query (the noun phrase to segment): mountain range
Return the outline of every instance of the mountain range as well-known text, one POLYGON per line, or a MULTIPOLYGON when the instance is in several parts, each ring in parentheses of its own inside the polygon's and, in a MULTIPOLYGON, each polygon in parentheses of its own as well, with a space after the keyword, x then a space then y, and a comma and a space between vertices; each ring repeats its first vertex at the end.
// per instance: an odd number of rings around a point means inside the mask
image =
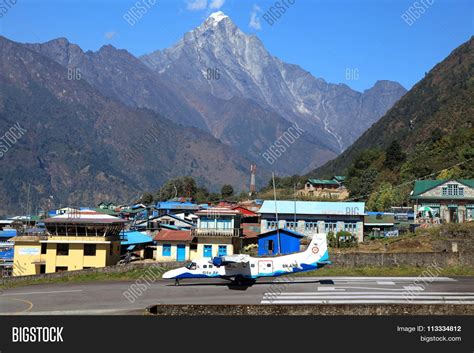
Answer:
POLYGON ((403 172, 412 177, 421 177, 457 163, 468 162, 461 167, 460 175, 466 178, 474 177, 474 96, 474 36, 457 48, 446 58, 431 70, 377 122, 358 138, 354 144, 335 159, 309 173, 310 176, 328 176, 346 172, 361 153, 370 149, 385 150, 394 141, 398 141, 409 162, 419 170, 413 173, 403 172))
POLYGON ((379 81, 370 89, 360 93, 342 84, 331 84, 313 76, 296 65, 288 64, 271 55, 257 37, 243 33, 229 18, 220 12, 213 14, 201 25, 188 33, 173 47, 137 58, 127 51, 106 45, 96 52, 84 50, 62 37, 45 43, 21 44, 0 36, 0 131, 6 131, 17 122, 28 131, 1 159, 0 181, 1 213, 15 212, 28 206, 39 207, 53 195, 56 204, 89 205, 105 199, 128 201, 146 191, 156 190, 167 178, 190 174, 200 183, 215 190, 226 182, 241 190, 247 184, 250 164, 258 164, 257 182, 261 185, 273 171, 284 175, 307 172, 335 157, 376 121, 405 93, 405 89, 396 82, 379 81), (261 155, 294 124, 305 131, 272 166, 261 155))

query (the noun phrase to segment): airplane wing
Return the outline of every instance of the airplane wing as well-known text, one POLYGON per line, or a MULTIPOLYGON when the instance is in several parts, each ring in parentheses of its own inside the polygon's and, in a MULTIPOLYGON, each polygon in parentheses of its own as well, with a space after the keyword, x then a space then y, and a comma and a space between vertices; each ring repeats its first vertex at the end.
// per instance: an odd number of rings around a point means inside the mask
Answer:
POLYGON ((244 254, 238 254, 234 255, 222 256, 215 257, 210 261, 213 265, 218 267, 228 265, 226 264, 247 263, 249 262, 249 257, 251 256, 244 254))

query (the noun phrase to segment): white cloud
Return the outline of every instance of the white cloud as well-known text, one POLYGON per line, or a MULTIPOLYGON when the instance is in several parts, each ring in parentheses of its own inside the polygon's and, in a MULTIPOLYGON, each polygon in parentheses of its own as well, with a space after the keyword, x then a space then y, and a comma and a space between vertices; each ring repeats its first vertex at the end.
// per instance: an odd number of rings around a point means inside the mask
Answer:
POLYGON ((207 0, 192 0, 187 2, 187 9, 193 11, 202 10, 206 9, 207 5, 207 0))
POLYGON ((109 40, 113 39, 118 33, 114 31, 109 31, 111 32, 106 32, 104 35, 105 38, 109 40))
POLYGON ((249 26, 254 29, 257 30, 261 30, 261 25, 259 15, 262 11, 260 7, 258 5, 254 4, 250 15, 250 19, 249 26))
POLYGON ((226 0, 212 0, 209 6, 211 10, 212 9, 219 9, 224 5, 225 1, 226 0))

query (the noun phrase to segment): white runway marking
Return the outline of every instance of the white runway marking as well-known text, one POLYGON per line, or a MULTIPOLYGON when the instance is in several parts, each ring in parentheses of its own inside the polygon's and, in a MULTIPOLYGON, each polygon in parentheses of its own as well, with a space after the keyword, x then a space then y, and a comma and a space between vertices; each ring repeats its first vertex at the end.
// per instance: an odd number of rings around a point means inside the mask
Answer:
POLYGON ((423 291, 424 289, 423 287, 414 285, 411 285, 407 286, 403 286, 404 290, 409 291, 423 291))
MULTIPOLYGON (((374 278, 361 277, 357 278, 349 278, 345 281, 340 278, 334 279, 335 286, 318 286, 310 292, 288 292, 278 293, 266 292, 262 299, 261 304, 454 304, 459 305, 474 304, 474 292, 429 292, 425 290, 425 287, 411 284, 418 277, 382 278, 374 278), (374 286, 356 286, 362 284, 362 281, 370 281, 374 286), (399 288, 388 288, 398 284, 399 288), (341 282, 345 284, 341 286, 341 282)), ((440 282, 456 281, 454 279, 443 277, 435 279, 440 282)))
POLYGON ((23 295, 42 294, 64 293, 81 292, 84 290, 62 290, 60 291, 46 291, 30 292, 26 292, 8 293, 1 294, 4 296, 8 296, 12 295, 16 296, 23 295))

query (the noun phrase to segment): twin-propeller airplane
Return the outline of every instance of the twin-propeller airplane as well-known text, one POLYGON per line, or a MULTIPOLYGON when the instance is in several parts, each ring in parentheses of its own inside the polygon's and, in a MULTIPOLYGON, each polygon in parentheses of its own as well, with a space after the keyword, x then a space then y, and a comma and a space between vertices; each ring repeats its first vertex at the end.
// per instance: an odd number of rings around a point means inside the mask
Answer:
POLYGON ((310 244, 307 249, 301 252, 285 255, 278 255, 270 257, 251 257, 250 255, 242 254, 215 257, 211 259, 207 258, 201 258, 189 263, 184 267, 174 269, 164 273, 163 278, 168 279, 175 279, 175 284, 179 285, 179 280, 189 278, 220 278, 230 280, 238 285, 248 282, 252 282, 261 277, 274 277, 318 269, 328 264, 330 264, 326 239, 326 234, 317 234, 312 237, 310 244))

